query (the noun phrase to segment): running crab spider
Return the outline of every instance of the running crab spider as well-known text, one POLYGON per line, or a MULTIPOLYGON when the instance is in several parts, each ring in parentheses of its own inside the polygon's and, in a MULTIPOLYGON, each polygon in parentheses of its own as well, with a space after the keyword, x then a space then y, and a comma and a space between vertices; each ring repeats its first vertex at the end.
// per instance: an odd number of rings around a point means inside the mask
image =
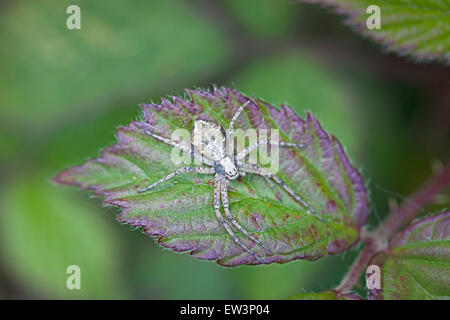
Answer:
MULTIPOLYGON (((265 263, 254 251, 242 243, 233 231, 232 226, 248 238, 265 249, 271 255, 274 251, 252 235, 239 224, 233 217, 229 209, 228 190, 230 180, 236 179, 239 175, 243 176, 247 173, 256 174, 262 176, 270 181, 270 179, 274 181, 297 202, 305 208, 309 214, 313 215, 324 221, 310 206, 277 176, 266 169, 253 164, 247 164, 243 162, 246 156, 260 145, 260 141, 254 143, 234 155, 234 124, 249 103, 257 104, 252 98, 238 108, 230 123, 226 132, 221 125, 213 121, 199 120, 194 120, 194 127, 191 134, 191 148, 146 130, 143 132, 158 140, 195 156, 200 156, 201 163, 207 166, 199 167, 189 166, 180 168, 145 188, 138 190, 137 193, 143 193, 176 176, 185 173, 192 173, 214 175, 214 209, 217 220, 236 244, 251 255, 261 264, 265 263), (225 217, 221 213, 220 207, 223 206, 225 217)), ((287 147, 306 148, 305 144, 297 144, 279 141, 270 141, 270 145, 277 145, 281 147, 287 147)))

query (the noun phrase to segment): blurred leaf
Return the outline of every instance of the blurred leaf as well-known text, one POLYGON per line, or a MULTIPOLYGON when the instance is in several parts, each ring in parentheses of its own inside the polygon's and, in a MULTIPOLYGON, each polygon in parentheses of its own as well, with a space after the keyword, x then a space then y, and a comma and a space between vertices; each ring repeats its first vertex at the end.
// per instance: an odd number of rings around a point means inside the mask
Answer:
POLYGON ((359 118, 358 109, 352 106, 352 100, 347 97, 345 88, 336 77, 325 68, 313 57, 298 50, 294 50, 280 53, 270 58, 265 58, 251 63, 242 69, 234 78, 233 83, 244 92, 255 95, 273 103, 287 103, 299 114, 303 114, 305 110, 311 111, 331 133, 338 136, 343 145, 349 149, 351 156, 355 154, 360 142, 361 132, 364 128, 358 126, 359 118))
POLYGON ((231 10, 231 11, 242 27, 253 33, 264 37, 285 35, 292 32, 294 29, 296 15, 299 11, 299 6, 294 6, 290 0, 247 0, 243 1, 239 0, 225 0, 226 7, 231 10))
POLYGON ((323 285, 323 279, 322 275, 327 272, 334 265, 330 265, 329 257, 324 257, 314 262, 303 260, 299 260, 284 264, 273 264, 260 268, 254 268, 250 266, 244 266, 236 269, 232 269, 233 273, 234 286, 241 295, 236 298, 241 299, 282 299, 291 293, 295 292, 301 288, 308 288, 323 285))
POLYGON ((133 270, 130 274, 129 283, 133 289, 138 291, 140 297, 147 299, 186 299, 190 300, 201 299, 229 299, 237 294, 234 285, 223 269, 218 268, 213 264, 187 258, 181 255, 175 255, 161 249, 155 250, 149 250, 148 243, 145 241, 135 253, 133 260, 128 266, 133 270), (182 272, 180 272, 180 265, 182 265, 182 272))
MULTIPOLYGON (((192 79, 204 79, 221 68, 227 60, 230 51, 219 28, 208 22, 183 1, 137 1, 81 0, 77 2, 81 9, 81 30, 68 30, 66 26, 66 7, 70 4, 63 1, 22 1, 9 2, 1 13, 0 26, 0 68, 4 77, 0 77, 2 120, 2 125, 9 126, 11 121, 20 119, 20 128, 32 125, 45 129, 48 124, 62 119, 67 120, 88 110, 107 108, 119 97, 158 94, 168 86, 172 88, 183 87, 187 82, 192 86, 192 79)), ((35 130, 34 134, 40 134, 39 130, 35 130)))
MULTIPOLYGON (((210 176, 198 176, 196 180, 188 173, 159 186, 152 191, 137 195, 137 191, 181 167, 170 161, 172 147, 158 141, 143 132, 147 130, 169 138, 174 130, 180 128, 191 129, 194 119, 216 120, 226 128, 238 107, 249 99, 229 89, 221 91, 215 88, 213 93, 202 91, 188 91, 191 97, 190 102, 173 96, 173 102, 163 98, 161 105, 143 105, 145 121, 133 122, 117 131, 118 144, 103 150, 101 158, 87 161, 83 165, 71 168, 59 174, 55 181, 94 190, 96 195, 106 195, 105 204, 114 205, 124 209, 118 219, 131 225, 143 227, 146 233, 157 236, 159 244, 177 251, 188 251, 196 258, 214 260, 226 266, 257 263, 252 256, 230 241, 228 236, 216 219, 213 209, 213 189, 210 176)), ((279 110, 259 100, 258 106, 251 104, 247 107, 238 122, 239 128, 278 128, 283 140, 298 143, 305 143, 310 146, 300 152, 290 148, 280 148, 281 170, 280 177, 326 219, 326 224, 310 214, 287 195, 279 190, 275 193, 263 178, 255 175, 231 182, 230 208, 239 222, 275 251, 274 255, 268 256, 263 248, 253 247, 254 251, 268 262, 284 262, 301 258, 314 260, 326 254, 338 253, 350 247, 358 237, 358 233, 367 216, 368 208, 366 193, 360 175, 351 165, 336 138, 325 133, 315 118, 308 113, 305 122, 285 105, 279 110)))
POLYGON ((371 298, 424 300, 422 299, 450 299, 450 211, 424 218, 407 227, 393 238, 385 251, 376 255, 371 261, 370 265, 378 265, 381 269, 382 290, 369 290, 371 298))
POLYGON ((18 150, 22 150, 24 143, 21 139, 16 136, 12 135, 7 132, 4 132, 1 127, 0 130, 0 165, 2 165, 7 162, 7 160, 18 152, 18 150))
POLYGON ((136 106, 128 106, 123 108, 115 107, 107 112, 100 114, 96 114, 91 117, 77 118, 72 119, 71 123, 60 129, 46 139, 45 145, 41 144, 36 152, 38 156, 42 154, 46 154, 45 164, 55 173, 65 168, 70 165, 76 164, 86 159, 86 155, 96 155, 101 147, 111 144, 114 140, 114 133, 119 125, 136 117, 136 106), (79 125, 82 121, 83 125, 79 125))
MULTIPOLYGON (((206 298, 212 299, 282 299, 290 293, 295 292, 301 288, 309 289, 328 284, 323 278, 332 275, 342 262, 342 257, 338 255, 328 256, 313 262, 302 260, 298 260, 284 264, 273 264, 267 265, 262 268, 255 268, 251 266, 242 266, 238 268, 219 268, 214 264, 187 258, 185 255, 177 254, 158 248, 148 247, 148 240, 138 234, 133 236, 140 240, 138 246, 134 245, 132 250, 127 250, 127 254, 132 258, 126 268, 133 271, 128 274, 127 284, 138 292, 137 296, 147 299, 202 299, 206 298), (184 272, 178 272, 181 264, 184 272)), ((335 278, 330 279, 334 285, 335 278)))
POLYGON ((376 1, 368 0, 296 0, 302 2, 323 4, 332 7, 336 12, 347 15, 346 23, 354 27, 356 31, 381 44, 389 51, 394 51, 402 55, 409 55, 417 60, 426 61, 435 59, 450 63, 450 18, 448 14, 450 7, 450 1, 446 0, 437 1, 431 0, 380 0, 376 1), (367 13, 367 8, 371 5, 377 5, 381 12, 381 29, 367 29, 366 22, 372 13, 367 13))
POLYGON ((1 198, 0 233, 2 248, 2 264, 7 268, 6 272, 12 276, 28 293, 41 298, 122 298, 127 295, 122 291, 117 266, 118 259, 117 242, 111 230, 104 224, 95 207, 89 204, 80 204, 75 196, 66 190, 52 186, 42 174, 18 180, 3 187, 1 198), (66 281, 69 276, 66 272, 69 265, 78 265, 81 269, 81 290, 67 290, 66 281))
POLYGON ((344 294, 333 290, 327 290, 329 291, 324 291, 316 293, 308 293, 310 292, 300 293, 295 295, 288 298, 290 300, 362 300, 362 298, 355 294, 349 293, 344 294))

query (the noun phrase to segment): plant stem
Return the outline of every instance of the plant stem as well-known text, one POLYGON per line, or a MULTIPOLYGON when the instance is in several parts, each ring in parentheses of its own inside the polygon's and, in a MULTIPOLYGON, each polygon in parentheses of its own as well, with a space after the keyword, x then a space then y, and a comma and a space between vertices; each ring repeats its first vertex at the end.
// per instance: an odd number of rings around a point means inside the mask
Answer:
POLYGON ((367 266, 371 258, 377 253, 385 249, 387 245, 387 241, 393 236, 400 227, 409 222, 416 216, 420 208, 434 200, 435 195, 445 188, 450 182, 450 162, 437 176, 432 178, 429 182, 411 196, 410 201, 404 203, 399 207, 391 211, 387 218, 373 231, 362 235, 362 240, 365 245, 348 272, 341 282, 336 288, 337 291, 344 292, 350 291, 357 283, 361 274, 367 266))

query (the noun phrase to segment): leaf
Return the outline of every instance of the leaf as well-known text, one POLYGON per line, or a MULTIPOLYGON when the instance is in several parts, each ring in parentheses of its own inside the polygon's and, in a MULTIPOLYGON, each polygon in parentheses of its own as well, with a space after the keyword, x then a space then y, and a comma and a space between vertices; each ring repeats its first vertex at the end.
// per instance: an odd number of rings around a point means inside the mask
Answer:
POLYGON ((431 299, 450 299, 450 211, 425 218, 407 227, 395 236, 391 241, 388 248, 374 257, 370 264, 379 266, 381 270, 381 290, 369 290, 370 298, 375 299, 412 299, 416 300, 431 299))
POLYGON ((271 57, 258 59, 242 67, 233 80, 237 87, 246 92, 250 92, 261 98, 276 103, 285 103, 291 105, 295 112, 311 111, 330 132, 338 136, 340 141, 355 155, 362 142, 361 133, 365 130, 365 126, 361 124, 361 119, 365 119, 360 113, 360 104, 356 104, 348 89, 344 87, 341 80, 327 68, 323 66, 319 60, 303 50, 291 49, 279 53, 271 57))
POLYGON ((124 1, 115 3, 108 0, 83 0, 77 1, 81 11, 81 30, 67 30, 66 20, 69 16, 66 12, 69 3, 50 0, 33 1, 17 0, 2 9, 0 23, 0 68, 5 76, 0 78, 0 106, 2 114, 1 125, 16 129, 19 134, 25 129, 35 135, 49 130, 49 123, 57 125, 59 121, 82 121, 83 115, 89 112, 109 109, 117 100, 128 100, 132 97, 146 97, 160 92, 168 86, 173 89, 182 88, 193 79, 201 80, 221 70, 230 57, 230 47, 225 39, 224 32, 214 23, 202 18, 196 10, 184 1, 124 1), (11 121, 18 123, 11 126, 11 121))
POLYGON ((80 199, 72 192, 48 184, 45 172, 10 180, 1 194, 0 203, 0 238, 2 245, 1 258, 3 270, 8 277, 25 289, 28 295, 42 299, 105 299, 126 298, 119 271, 120 245, 110 225, 104 223, 99 208, 89 203, 80 203, 80 199), (68 290, 65 284, 69 276, 66 272, 70 265, 80 266, 81 276, 81 290, 68 290))
POLYGON ((375 1, 371 0, 296 0, 300 2, 317 3, 332 7, 336 12, 347 16, 346 24, 353 26, 356 31, 373 40, 383 45, 387 51, 394 51, 401 55, 408 55, 418 61, 440 60, 448 64, 450 63, 450 17, 448 13, 450 9, 450 1, 446 0, 379 0, 375 1), (372 13, 367 13, 367 8, 371 5, 377 5, 381 12, 381 29, 367 29, 366 22, 372 13))
MULTIPOLYGON (((251 266, 245 266, 232 270, 232 279, 228 280, 235 281, 233 286, 238 294, 233 295, 237 299, 282 299, 292 292, 296 292, 299 288, 310 287, 317 284, 317 275, 325 273, 329 270, 330 266, 333 267, 333 262, 325 257, 312 263, 306 260, 297 260, 290 263, 268 265, 263 268, 255 268, 251 266)), ((322 277, 320 283, 327 282, 322 277)))
POLYGON ((295 31, 295 16, 298 14, 299 8, 291 5, 290 0, 248 0, 244 1, 238 0, 225 0, 224 4, 229 11, 233 14, 233 18, 238 21, 240 29, 248 30, 258 36, 267 38, 286 35, 295 31))
MULTIPOLYGON (((162 100, 161 104, 143 104, 143 120, 118 129, 117 134, 117 144, 103 150, 100 158, 86 161, 83 165, 66 169, 55 178, 56 182, 93 190, 96 196, 106 196, 104 203, 124 208, 117 220, 142 228, 148 235, 156 236, 159 244, 179 252, 187 251, 196 258, 214 260, 225 266, 257 263, 253 258, 233 243, 216 219, 213 208, 213 191, 211 176, 186 174, 173 179, 146 193, 137 194, 137 190, 154 182, 181 167, 170 161, 171 147, 144 133, 145 129, 169 138, 174 129, 183 128, 191 130, 194 119, 216 120, 226 128, 235 112, 248 98, 232 90, 214 88, 214 92, 200 91, 188 91, 189 97, 185 100, 177 97, 162 100)), ((286 148, 280 150, 280 168, 279 177, 326 219, 326 224, 311 215, 278 188, 272 189, 264 178, 252 174, 231 181, 229 195, 231 212, 241 225, 274 250, 276 254, 268 256, 266 251, 243 238, 242 241, 264 259, 266 263, 276 262, 281 263, 296 259, 315 260, 326 254, 338 253, 350 247, 357 239, 360 228, 366 220, 368 209, 366 192, 360 175, 349 162, 340 144, 335 137, 327 134, 313 116, 309 113, 303 121, 287 105, 278 109, 258 99, 258 106, 249 104, 237 122, 235 128, 280 128, 280 138, 297 143, 306 143, 310 146, 300 152, 286 148)))
POLYGON ((349 293, 344 294, 340 292, 332 290, 326 290, 328 291, 324 291, 316 293, 308 293, 310 292, 296 294, 296 295, 289 297, 288 300, 362 300, 362 298, 355 294, 349 293))

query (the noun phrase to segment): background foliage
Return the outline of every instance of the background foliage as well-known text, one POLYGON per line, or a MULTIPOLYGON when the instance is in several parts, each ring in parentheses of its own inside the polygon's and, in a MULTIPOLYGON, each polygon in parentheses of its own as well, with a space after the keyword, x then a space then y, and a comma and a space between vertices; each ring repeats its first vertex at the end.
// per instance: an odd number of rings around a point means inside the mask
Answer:
MULTIPOLYGON (((147 237, 114 221, 117 210, 101 208, 98 198, 90 201, 75 189, 55 187, 48 180, 63 169, 97 155, 100 148, 112 143, 115 129, 135 118, 139 111, 137 104, 197 86, 228 85, 276 104, 287 102, 302 116, 306 110, 312 111, 329 131, 339 137, 354 163, 358 164, 372 191, 369 226, 373 226, 401 197, 413 191, 443 162, 450 158, 450 97, 448 68, 438 64, 416 64, 409 60, 384 54, 376 44, 367 41, 340 23, 342 19, 312 4, 291 4, 289 0, 240 1, 236 0, 148 1, 77 1, 82 11, 82 30, 67 31, 65 9, 72 1, 33 1, 18 0, 0 2, 0 173, 0 298, 283 298, 304 290, 321 291, 335 286, 355 256, 357 248, 343 254, 323 258, 316 262, 295 261, 288 264, 228 269, 163 250, 147 237), (65 268, 71 264, 81 265, 83 291, 65 290, 65 268)), ((449 204, 449 192, 440 195, 427 212, 449 204)), ((363 296, 366 291, 363 284, 360 289, 363 296)))

